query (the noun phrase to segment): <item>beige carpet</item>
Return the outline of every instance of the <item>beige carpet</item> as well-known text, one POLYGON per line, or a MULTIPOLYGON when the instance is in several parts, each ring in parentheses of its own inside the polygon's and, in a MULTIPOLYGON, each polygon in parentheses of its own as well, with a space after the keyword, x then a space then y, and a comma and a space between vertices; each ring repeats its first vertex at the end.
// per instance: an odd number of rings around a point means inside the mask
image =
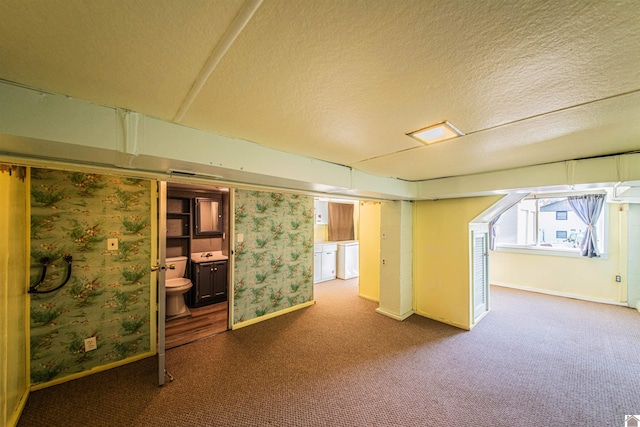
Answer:
POLYGON ((176 380, 160 388, 155 385, 155 359, 149 359, 31 394, 19 426, 451 426, 455 425, 484 426, 623 426, 625 414, 640 414, 640 314, 636 310, 492 287, 492 312, 470 333, 414 315, 401 323, 373 312, 378 305, 357 297, 353 281, 333 281, 316 285, 316 305, 287 315, 170 350, 167 354, 167 367, 176 380))

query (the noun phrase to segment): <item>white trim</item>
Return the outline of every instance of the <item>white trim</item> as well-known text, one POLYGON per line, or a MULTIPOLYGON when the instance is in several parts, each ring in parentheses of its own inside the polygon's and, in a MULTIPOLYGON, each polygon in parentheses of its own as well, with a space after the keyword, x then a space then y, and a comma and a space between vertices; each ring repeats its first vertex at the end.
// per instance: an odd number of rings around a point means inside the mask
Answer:
MULTIPOLYGON (((531 255, 561 256, 564 257, 583 258, 578 249, 547 248, 539 246, 511 245, 503 244, 495 247, 494 251, 499 252, 506 252, 519 253, 531 255)), ((607 259, 606 254, 604 254, 599 257, 595 257, 594 259, 607 259)))
POLYGON ((543 191, 539 191, 534 194, 531 194, 523 199, 535 199, 558 198, 563 198, 571 196, 576 196, 596 194, 601 194, 608 195, 607 189, 612 186, 608 183, 600 184, 606 187, 604 188, 593 188, 584 190, 576 191, 569 190, 565 191, 557 192, 550 192, 546 193, 543 191))
POLYGON ((520 290, 525 291, 538 293, 555 296, 568 298, 581 300, 591 302, 607 304, 619 306, 628 307, 628 304, 621 302, 606 300, 571 294, 534 288, 523 286, 509 284, 498 282, 492 282, 489 286, 496 286, 520 290))
POLYGON ((391 318, 395 320, 402 321, 414 314, 414 311, 412 310, 404 314, 399 316, 390 312, 388 312, 378 307, 375 311, 378 313, 391 318))
MULTIPOLYGON (((473 329, 483 318, 489 314, 490 310, 491 309, 487 309, 476 318, 471 324, 469 328, 469 330, 473 329)), ((490 299, 488 298, 487 298, 488 300, 490 299)))
POLYGON ((415 314, 429 319, 455 327, 463 330, 470 331, 473 325, 469 324, 467 325, 447 319, 440 317, 432 315, 429 313, 423 312, 416 310, 415 314))

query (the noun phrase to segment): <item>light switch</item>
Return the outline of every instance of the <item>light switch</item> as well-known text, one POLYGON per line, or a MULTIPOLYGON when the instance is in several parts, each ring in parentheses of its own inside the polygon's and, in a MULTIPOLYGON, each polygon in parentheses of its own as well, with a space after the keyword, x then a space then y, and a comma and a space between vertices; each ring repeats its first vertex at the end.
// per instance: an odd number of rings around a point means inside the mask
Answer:
POLYGON ((118 239, 116 238, 110 238, 107 240, 107 244, 108 248, 107 248, 109 251, 118 250, 118 239))
POLYGON ((381 235, 382 239, 386 239, 387 235, 386 236, 386 232, 383 231, 381 235))
POLYGON ((238 243, 242 243, 243 241, 243 235, 242 233, 238 233, 237 236, 236 240, 238 243))

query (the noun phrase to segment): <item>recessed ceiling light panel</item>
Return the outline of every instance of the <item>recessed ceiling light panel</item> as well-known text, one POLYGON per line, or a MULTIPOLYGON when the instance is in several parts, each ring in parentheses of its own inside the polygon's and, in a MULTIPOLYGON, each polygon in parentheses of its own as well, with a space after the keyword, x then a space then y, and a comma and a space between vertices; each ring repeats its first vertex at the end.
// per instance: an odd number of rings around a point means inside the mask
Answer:
POLYGON ((432 144, 460 136, 464 136, 464 133, 447 121, 446 121, 423 128, 407 134, 409 136, 425 144, 432 144))

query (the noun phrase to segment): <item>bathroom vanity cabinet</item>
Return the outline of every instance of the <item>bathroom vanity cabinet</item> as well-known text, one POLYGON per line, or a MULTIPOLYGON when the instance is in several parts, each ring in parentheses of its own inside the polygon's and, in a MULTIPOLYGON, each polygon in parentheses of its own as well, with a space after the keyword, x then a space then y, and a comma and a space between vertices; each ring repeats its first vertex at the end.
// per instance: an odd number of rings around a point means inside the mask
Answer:
POLYGON ((218 260, 220 261, 196 262, 192 262, 192 278, 193 286, 190 292, 189 299, 192 307, 198 307, 227 300, 227 260, 218 260))

